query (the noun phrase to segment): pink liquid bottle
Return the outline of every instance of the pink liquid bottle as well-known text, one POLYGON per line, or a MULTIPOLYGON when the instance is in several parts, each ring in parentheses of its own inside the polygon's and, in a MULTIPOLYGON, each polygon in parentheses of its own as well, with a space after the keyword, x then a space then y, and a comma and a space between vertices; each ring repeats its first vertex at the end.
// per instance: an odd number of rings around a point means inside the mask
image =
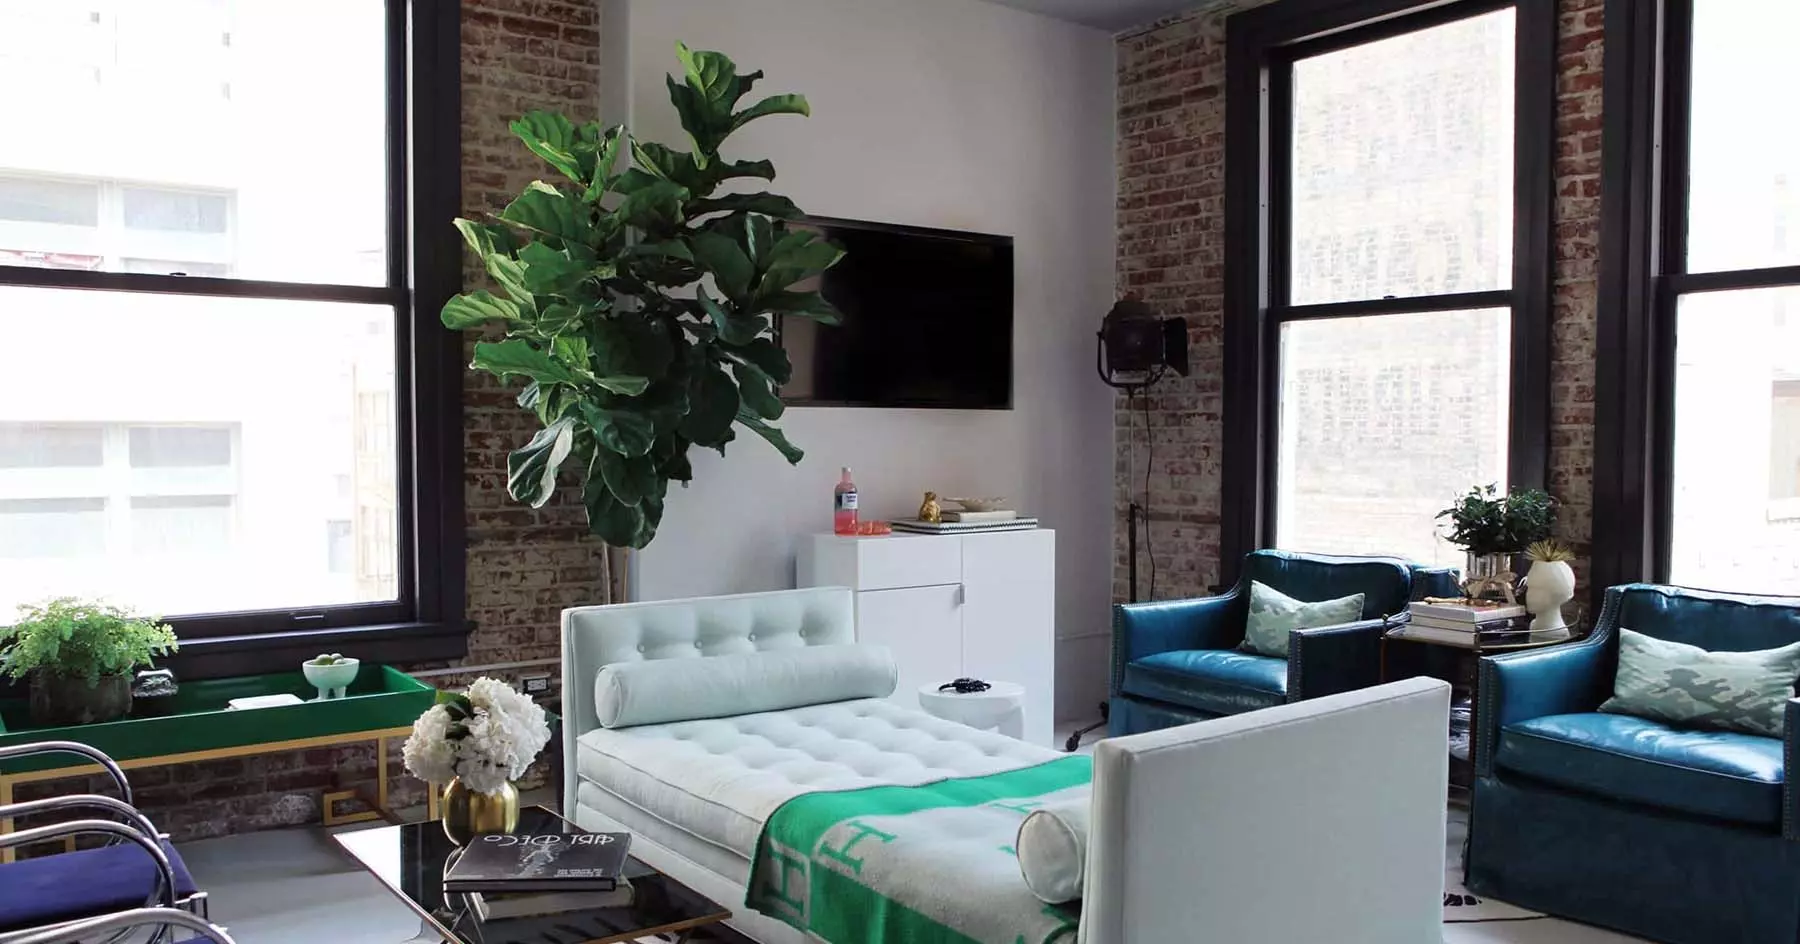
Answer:
POLYGON ((849 467, 842 467, 841 479, 834 492, 834 532, 839 535, 854 535, 858 533, 858 493, 849 467))

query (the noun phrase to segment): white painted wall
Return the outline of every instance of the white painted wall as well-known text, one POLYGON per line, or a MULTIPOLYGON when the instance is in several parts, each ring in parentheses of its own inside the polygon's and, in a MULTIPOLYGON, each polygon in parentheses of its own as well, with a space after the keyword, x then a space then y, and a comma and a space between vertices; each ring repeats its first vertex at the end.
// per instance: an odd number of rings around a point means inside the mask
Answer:
POLYGON ((674 44, 725 51, 743 67, 768 73, 753 94, 801 91, 813 104, 813 118, 765 118, 736 135, 727 150, 736 158, 771 158, 780 175, 774 186, 814 214, 1010 235, 1016 240, 1015 410, 1000 412, 795 408, 781 424, 809 457, 796 469, 748 432, 732 445, 727 459, 695 449, 696 483, 672 496, 660 536, 633 564, 633 595, 649 599, 791 587, 797 537, 829 528, 831 493, 841 465, 853 466, 866 517, 901 517, 915 511, 925 488, 943 495, 1004 495, 1057 530, 1058 713, 1091 716, 1105 689, 1111 549, 1112 397, 1093 374, 1094 332, 1111 303, 1114 244, 1114 50, 1107 33, 971 0, 607 0, 604 111, 648 139, 684 143, 662 76, 679 70, 674 44))

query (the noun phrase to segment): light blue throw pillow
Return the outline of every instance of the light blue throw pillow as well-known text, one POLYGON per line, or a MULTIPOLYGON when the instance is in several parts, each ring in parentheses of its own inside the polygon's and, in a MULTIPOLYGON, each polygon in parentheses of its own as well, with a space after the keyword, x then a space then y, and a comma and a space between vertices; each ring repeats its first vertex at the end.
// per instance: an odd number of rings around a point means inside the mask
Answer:
POLYGON ((1360 620, 1365 594, 1359 593, 1331 600, 1311 603, 1295 599, 1257 581, 1252 581, 1245 640, 1240 648, 1266 656, 1285 658, 1289 655, 1289 634, 1290 630, 1339 625, 1360 620))
POLYGON ((1795 695, 1796 678, 1800 678, 1800 642, 1774 649, 1753 651, 1711 651, 1621 628, 1614 694, 1598 710, 1688 726, 1735 731, 1778 738, 1783 736, 1786 702, 1795 695))

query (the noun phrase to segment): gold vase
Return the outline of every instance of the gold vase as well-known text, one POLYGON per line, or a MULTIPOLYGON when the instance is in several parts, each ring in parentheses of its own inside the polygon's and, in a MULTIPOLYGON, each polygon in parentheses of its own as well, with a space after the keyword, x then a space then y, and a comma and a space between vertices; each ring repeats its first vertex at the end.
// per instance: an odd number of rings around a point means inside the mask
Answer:
POLYGON ((454 778, 444 789, 442 826, 447 836, 459 846, 465 845, 477 836, 487 834, 511 834, 517 829, 519 816, 519 793, 511 782, 505 783, 499 793, 491 795, 479 793, 469 789, 459 778, 454 778))

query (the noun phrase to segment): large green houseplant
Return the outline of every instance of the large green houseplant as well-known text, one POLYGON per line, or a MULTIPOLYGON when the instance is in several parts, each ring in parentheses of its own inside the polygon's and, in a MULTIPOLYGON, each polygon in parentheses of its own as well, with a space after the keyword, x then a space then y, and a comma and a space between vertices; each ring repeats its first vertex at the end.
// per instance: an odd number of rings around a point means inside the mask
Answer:
POLYGON ((176 637, 166 626, 115 606, 60 597, 37 605, 20 606, 16 623, 0 627, 0 673, 16 680, 29 680, 30 711, 33 724, 44 727, 101 722, 120 718, 130 710, 133 670, 178 649, 176 637))
POLYGON ((789 379, 792 365, 772 334, 774 316, 802 317, 835 324, 839 316, 818 292, 793 289, 837 263, 843 252, 810 230, 788 225, 803 215, 791 200, 743 183, 774 179, 769 161, 727 161, 719 151, 732 132, 765 115, 810 114, 802 96, 776 95, 738 109, 761 73, 741 74, 725 55, 677 47, 686 79, 668 78, 670 96, 692 144, 690 152, 638 139, 622 126, 606 129, 548 113, 530 113, 511 125, 514 133, 564 179, 534 182, 493 221, 458 220, 456 224, 499 290, 460 294, 443 309, 442 321, 453 330, 500 325, 505 338, 478 342, 471 367, 527 382, 517 401, 543 424, 540 432, 508 458, 509 492, 535 508, 551 499, 559 470, 572 462, 581 474, 590 529, 611 545, 641 548, 654 539, 669 482, 693 479, 687 451, 695 444, 724 451, 739 424, 759 435, 795 464, 803 455, 772 424, 784 413, 777 387, 789 379))

